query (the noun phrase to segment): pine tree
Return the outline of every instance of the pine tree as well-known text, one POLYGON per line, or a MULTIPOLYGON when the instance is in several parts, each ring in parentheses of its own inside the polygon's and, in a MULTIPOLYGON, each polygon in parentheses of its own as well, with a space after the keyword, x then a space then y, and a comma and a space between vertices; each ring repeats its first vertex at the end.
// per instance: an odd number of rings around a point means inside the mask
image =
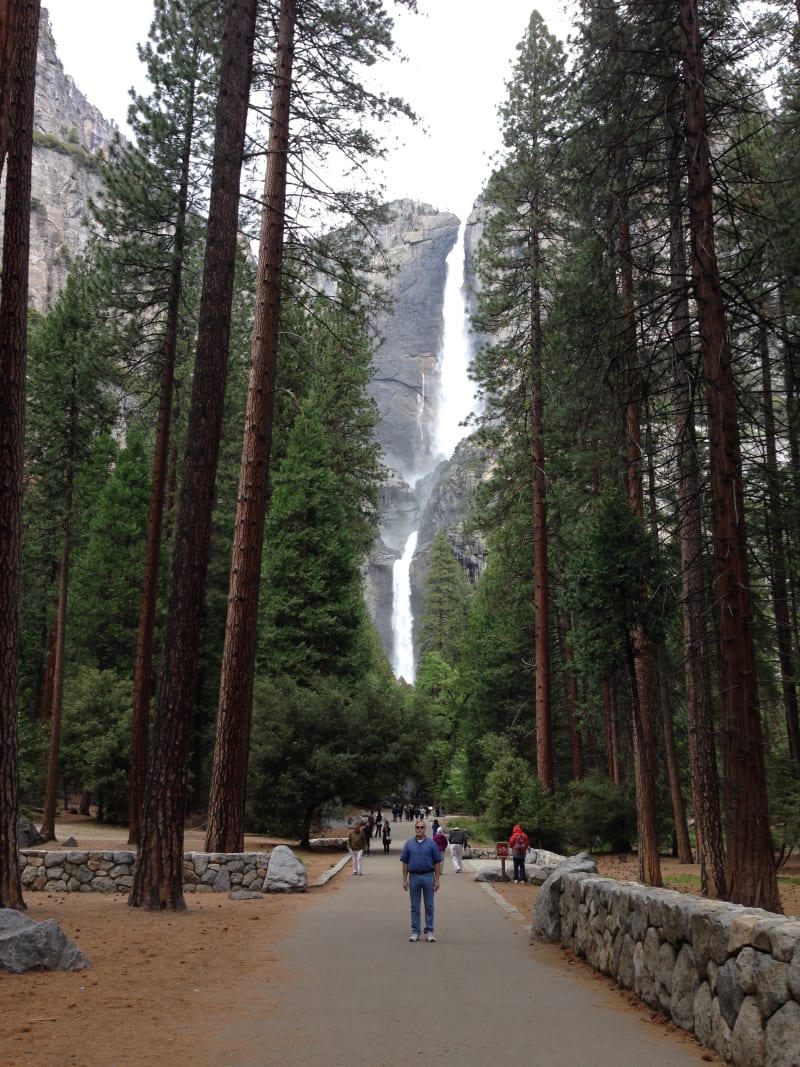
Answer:
POLYGON ((530 476, 533 487, 533 534, 535 621, 536 750, 538 774, 545 788, 552 789, 555 781, 551 695, 548 550, 543 386, 545 347, 543 321, 546 317, 546 294, 553 257, 552 244, 558 228, 565 63, 560 43, 548 33, 540 14, 533 12, 509 86, 508 100, 501 109, 505 152, 502 164, 492 175, 484 197, 491 211, 478 260, 478 311, 475 317, 476 329, 502 336, 476 359, 476 375, 492 398, 487 419, 494 418, 502 405, 507 427, 514 433, 530 435, 530 476), (493 391, 500 376, 500 391, 493 391))
POLYGON ((51 725, 47 783, 40 834, 47 840, 55 837, 58 761, 68 614, 67 604, 74 533, 76 484, 83 466, 92 454, 98 435, 107 433, 116 414, 116 403, 109 387, 114 378, 97 335, 89 273, 79 263, 70 274, 53 310, 31 335, 28 415, 29 421, 26 448, 30 480, 30 494, 46 498, 52 539, 51 569, 55 576, 53 636, 52 692, 46 713, 51 725))
POLYGON ((256 0, 228 0, 225 11, 210 204, 193 388, 177 518, 163 657, 159 676, 152 756, 148 770, 139 858, 128 904, 153 910, 185 910, 183 891, 183 826, 190 727, 194 697, 199 627, 205 589, 214 492, 225 389, 238 232, 238 208, 257 13, 256 0))

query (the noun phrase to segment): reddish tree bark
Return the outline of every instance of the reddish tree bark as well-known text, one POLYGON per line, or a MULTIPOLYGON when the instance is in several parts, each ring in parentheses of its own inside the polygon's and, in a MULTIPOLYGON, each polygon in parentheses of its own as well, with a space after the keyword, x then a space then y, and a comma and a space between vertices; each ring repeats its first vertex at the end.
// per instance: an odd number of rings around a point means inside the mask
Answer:
POLYGON ((18 697, 19 626, 22 525, 22 488, 26 385, 28 291, 28 263, 30 240, 31 171, 35 77, 40 7, 39 0, 15 3, 5 0, 0 8, 0 61, 2 65, 0 89, 0 169, 7 149, 8 160, 2 257, 2 290, 0 294, 0 908, 24 909, 18 859, 19 777, 18 697), (16 48, 8 43, 16 28, 16 48))
POLYGON ((226 382, 238 229, 238 207, 258 5, 257 0, 226 0, 210 202, 194 379, 177 519, 163 657, 159 677, 152 746, 145 789, 139 855, 128 905, 153 910, 186 910, 183 889, 183 840, 190 732, 194 703, 199 636, 206 583, 214 496, 226 382))
POLYGON ((240 851, 243 846, 246 791, 256 649, 257 617, 270 450, 271 446, 279 318, 291 93, 297 0, 282 0, 280 13, 256 286, 256 305, 231 567, 206 843, 207 851, 240 851))
POLYGON ((738 420, 731 351, 716 252, 703 61, 696 0, 679 0, 678 15, 684 71, 686 148, 693 283, 705 381, 715 570, 714 594, 719 640, 721 733, 725 780, 727 850, 726 865, 728 897, 735 902, 781 912, 769 823, 763 741, 755 661, 738 420))

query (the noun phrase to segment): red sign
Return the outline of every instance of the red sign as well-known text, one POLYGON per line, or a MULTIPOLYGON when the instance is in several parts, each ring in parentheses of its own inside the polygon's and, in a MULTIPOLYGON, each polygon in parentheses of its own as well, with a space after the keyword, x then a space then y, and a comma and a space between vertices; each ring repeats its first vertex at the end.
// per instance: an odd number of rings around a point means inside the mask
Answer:
POLYGON ((509 854, 509 846, 508 842, 496 842, 496 856, 499 858, 508 858, 509 854))

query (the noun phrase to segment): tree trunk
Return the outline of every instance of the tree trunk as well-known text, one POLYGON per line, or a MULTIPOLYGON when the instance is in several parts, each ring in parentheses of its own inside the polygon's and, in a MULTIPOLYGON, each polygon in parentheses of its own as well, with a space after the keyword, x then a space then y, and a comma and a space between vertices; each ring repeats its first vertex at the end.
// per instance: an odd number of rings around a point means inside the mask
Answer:
POLYGON ((239 486, 232 553, 228 603, 206 842, 207 851, 240 851, 243 846, 245 807, 257 631, 257 618, 273 416, 280 299, 294 37, 297 0, 282 0, 278 37, 256 287, 256 303, 239 486))
MULTIPOLYGON (((632 727, 637 817, 639 876, 643 883, 654 886, 662 885, 656 821, 656 766, 655 735, 651 699, 651 656, 643 626, 637 623, 630 634, 630 647, 632 655, 632 727)), ((626 481, 629 501, 640 523, 644 524, 644 507, 640 403, 642 384, 638 360, 627 181, 627 163, 624 150, 620 149, 617 161, 617 256, 622 308, 628 401, 626 413, 626 433, 627 455, 626 481)), ((647 597, 647 588, 640 588, 639 599, 643 604, 647 597)))
POLYGON ((693 280, 706 389, 711 495, 711 510, 715 565, 715 600, 719 640, 721 725, 725 782, 727 846, 726 869, 728 894, 731 901, 781 912, 769 823, 763 741, 757 685, 742 484, 740 443, 731 350, 716 254, 704 76, 696 0, 679 0, 678 9, 684 72, 686 143, 693 280))
POLYGON ((790 616, 788 582, 784 536, 785 510, 776 481, 779 468, 778 460, 768 339, 764 328, 762 315, 760 333, 763 426, 765 439, 767 496, 766 524, 768 537, 770 588, 775 624, 776 640, 780 670, 789 753, 794 763, 796 772, 800 772, 800 727, 792 627, 790 616))
POLYGON ((530 318, 530 363, 531 449, 533 494, 535 654, 535 689, 537 764, 537 775, 546 790, 552 791, 555 783, 551 690, 549 607, 548 544, 542 382, 542 361, 541 292, 537 279, 541 271, 540 234, 534 230, 530 235, 531 248, 530 255, 532 276, 530 318))
POLYGON ((675 357, 674 405, 676 466, 678 471, 677 508, 681 563, 684 680, 693 807, 695 822, 696 852, 701 867, 701 889, 704 896, 725 899, 724 852, 710 667, 710 654, 706 622, 708 613, 705 587, 701 481, 695 426, 695 403, 697 371, 692 354, 683 214, 681 157, 683 153, 682 112, 673 101, 665 109, 668 143, 668 191, 670 226, 670 267, 672 298, 671 327, 675 357))
POLYGON ((184 253, 186 242, 186 220, 194 122, 193 101, 184 128, 185 133, 173 244, 161 380, 148 521, 147 542, 137 640, 132 716, 128 843, 135 844, 139 842, 147 763, 149 720, 160 553, 162 544, 163 519, 166 496, 173 402, 175 369, 177 361, 184 253))
MULTIPOLYGON (((661 641, 655 648, 655 665, 659 699, 661 707, 665 762, 669 782, 677 856, 680 862, 688 864, 693 863, 693 857, 675 738, 675 732, 669 681, 671 675, 667 649, 661 641)), ((646 453, 648 457, 648 506, 650 533, 655 547, 659 540, 656 478, 653 459, 654 453, 651 429, 652 423, 648 407, 646 420, 647 432, 646 453)))
POLYGON ((225 10, 211 193, 194 378, 177 519, 163 656, 158 685, 152 749, 146 783, 139 854, 128 904, 149 909, 186 910, 183 892, 183 833, 186 804, 189 743, 194 702, 199 633, 205 591, 216 475, 225 391, 238 232, 238 211, 258 0, 228 0, 225 10))
POLYGON ((580 781, 584 776, 584 760, 582 739, 578 725, 577 707, 578 703, 578 692, 577 681, 571 667, 573 653, 568 639, 570 625, 569 616, 563 611, 559 616, 558 637, 564 669, 564 680, 571 758, 571 780, 580 781))
POLYGON ((65 642, 69 577, 73 475, 69 474, 67 492, 67 516, 65 520, 59 576, 55 631, 50 740, 49 746, 43 816, 39 834, 41 841, 56 840, 55 821, 57 807, 58 777, 63 701, 65 642))
POLYGON ((602 692, 604 715, 606 758, 606 770, 609 780, 616 785, 621 785, 621 779, 618 746, 618 731, 616 698, 612 681, 607 679, 602 682, 602 692))
POLYGON ((40 7, 39 0, 15 3, 4 0, 0 12, 0 172, 7 150, 9 159, 6 185, 2 258, 2 289, 0 293, 0 908, 25 909, 19 869, 19 755, 18 710, 19 618, 21 592, 22 494, 26 384, 28 292, 28 262, 30 242, 31 169, 35 79, 40 7), (16 35, 15 46, 8 43, 16 35))

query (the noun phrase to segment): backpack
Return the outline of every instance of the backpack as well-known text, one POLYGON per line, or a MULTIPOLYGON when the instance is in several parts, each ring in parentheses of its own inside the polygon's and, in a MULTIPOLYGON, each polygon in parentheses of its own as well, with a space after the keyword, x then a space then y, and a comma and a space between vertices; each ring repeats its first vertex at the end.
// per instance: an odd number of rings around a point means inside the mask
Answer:
POLYGON ((518 856, 523 856, 527 853, 529 842, 527 836, 524 832, 520 832, 513 838, 512 847, 513 853, 518 856))

